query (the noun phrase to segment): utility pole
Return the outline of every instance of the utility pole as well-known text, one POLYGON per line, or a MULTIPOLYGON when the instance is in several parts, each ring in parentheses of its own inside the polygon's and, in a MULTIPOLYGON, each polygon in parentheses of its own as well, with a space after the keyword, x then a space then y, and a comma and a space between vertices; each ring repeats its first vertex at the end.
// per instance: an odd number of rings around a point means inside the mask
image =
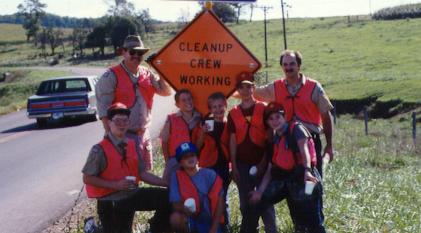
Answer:
POLYGON ((260 6, 256 8, 258 8, 263 10, 264 14, 264 40, 265 56, 265 67, 268 67, 268 62, 267 45, 267 14, 268 10, 272 9, 272 7, 264 6, 260 6))
POLYGON ((281 0, 282 16, 283 33, 284 39, 284 47, 285 51, 287 49, 287 45, 286 30, 285 24, 284 9, 284 4, 283 0, 281 0))

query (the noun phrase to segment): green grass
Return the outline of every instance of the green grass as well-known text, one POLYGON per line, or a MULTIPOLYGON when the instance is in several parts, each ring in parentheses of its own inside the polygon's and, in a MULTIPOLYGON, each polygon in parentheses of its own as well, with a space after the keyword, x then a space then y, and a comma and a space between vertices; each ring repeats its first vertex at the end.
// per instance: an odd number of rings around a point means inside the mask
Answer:
MULTIPOLYGON (((341 100, 362 99, 374 96, 381 102, 399 100, 409 103, 421 104, 421 73, 418 68, 421 61, 421 30, 417 30, 421 25, 421 19, 382 21, 373 21, 364 16, 357 17, 353 16, 349 22, 347 17, 296 19, 287 19, 287 36, 289 48, 300 50, 304 56, 302 69, 305 74, 318 80, 322 83, 331 99, 341 100)), ((9 46, 0 46, 0 66, 23 66, 41 64, 47 64, 48 60, 38 58, 39 50, 28 44, 17 44, 9 46)), ((253 53, 264 63, 263 23, 260 21, 251 23, 231 24, 227 25, 253 53)), ((261 69, 268 72, 270 80, 278 79, 282 74, 278 61, 280 52, 283 48, 283 40, 280 19, 268 21, 268 62, 270 67, 261 69)), ((160 25, 158 32, 144 36, 145 44, 156 51, 169 41, 180 29, 174 24, 160 25)), ((83 61, 84 65, 106 66, 116 62, 120 59, 115 59, 83 61)), ((0 41, 6 41, 21 40, 19 36, 6 36, 10 39, 3 38, 5 34, 1 34, 0 41)), ((60 64, 67 65, 75 64, 67 58, 61 60, 60 64)), ((71 46, 66 44, 65 54, 71 53, 71 46)), ((18 24, 13 26, 17 28, 15 34, 23 33, 18 24)), ((0 29, 13 27, 9 25, 0 24, 0 29)), ((91 50, 87 48, 86 53, 91 55, 91 50)), ((113 51, 108 49, 108 54, 113 51)))
POLYGON ((0 115, 8 113, 14 111, 19 110, 26 107, 26 101, 29 96, 34 94, 38 86, 41 81, 52 77, 59 76, 68 75, 69 73, 61 71, 30 70, 11 68, 6 69, 4 68, 0 68, 0 74, 3 74, 5 72, 10 72, 15 78, 7 82, 0 82, 0 115))

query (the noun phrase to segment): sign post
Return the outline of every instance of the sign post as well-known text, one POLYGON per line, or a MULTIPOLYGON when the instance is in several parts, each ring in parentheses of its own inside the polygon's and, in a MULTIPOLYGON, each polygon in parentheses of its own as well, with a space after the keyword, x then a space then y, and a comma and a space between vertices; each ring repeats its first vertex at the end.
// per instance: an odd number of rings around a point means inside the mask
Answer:
POLYGON ((204 9, 199 15, 156 54, 152 61, 152 65, 155 69, 176 91, 182 89, 187 89, 192 92, 195 106, 198 111, 204 115, 208 114, 207 101, 208 96, 214 92, 222 92, 227 98, 235 91, 236 77, 243 72, 255 73, 261 67, 261 63, 257 59, 218 18, 211 10, 204 9))

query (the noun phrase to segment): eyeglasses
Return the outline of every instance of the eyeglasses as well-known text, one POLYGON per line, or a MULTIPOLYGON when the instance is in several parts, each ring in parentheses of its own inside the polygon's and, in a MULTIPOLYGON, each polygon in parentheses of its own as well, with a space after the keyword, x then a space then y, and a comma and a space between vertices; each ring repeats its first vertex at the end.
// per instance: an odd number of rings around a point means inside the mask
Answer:
POLYGON ((113 120, 112 118, 112 122, 116 123, 114 124, 118 124, 122 125, 120 124, 125 124, 129 123, 129 119, 125 118, 125 119, 118 118, 114 118, 113 120))
POLYGON ((129 54, 132 56, 136 54, 138 55, 136 56, 143 56, 144 52, 142 51, 133 50, 129 50, 129 54))

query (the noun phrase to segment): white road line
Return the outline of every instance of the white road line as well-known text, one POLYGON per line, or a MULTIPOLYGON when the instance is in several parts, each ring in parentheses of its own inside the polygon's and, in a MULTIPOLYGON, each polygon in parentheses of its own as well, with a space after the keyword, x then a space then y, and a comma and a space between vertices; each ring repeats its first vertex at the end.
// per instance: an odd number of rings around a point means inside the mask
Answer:
POLYGON ((26 131, 22 132, 19 132, 2 138, 0 138, 0 144, 14 140, 18 138, 22 137, 31 133, 30 131, 26 131))

